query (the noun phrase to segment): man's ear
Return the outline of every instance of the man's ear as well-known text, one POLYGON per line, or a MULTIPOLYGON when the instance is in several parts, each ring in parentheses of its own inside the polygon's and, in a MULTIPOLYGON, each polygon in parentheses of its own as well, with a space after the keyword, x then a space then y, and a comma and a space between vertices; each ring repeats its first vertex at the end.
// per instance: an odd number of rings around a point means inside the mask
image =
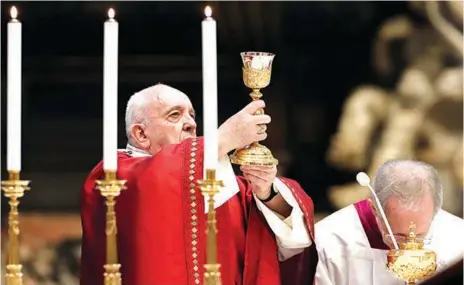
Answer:
POLYGON ((368 199, 369 205, 370 207, 373 212, 376 213, 376 208, 374 204, 374 200, 373 202, 372 198, 368 198, 367 201, 368 199))
POLYGON ((136 143, 138 147, 140 147, 144 149, 148 149, 150 146, 150 142, 148 137, 146 133, 145 132, 145 128, 140 124, 134 124, 131 128, 131 136, 132 140, 136 143))

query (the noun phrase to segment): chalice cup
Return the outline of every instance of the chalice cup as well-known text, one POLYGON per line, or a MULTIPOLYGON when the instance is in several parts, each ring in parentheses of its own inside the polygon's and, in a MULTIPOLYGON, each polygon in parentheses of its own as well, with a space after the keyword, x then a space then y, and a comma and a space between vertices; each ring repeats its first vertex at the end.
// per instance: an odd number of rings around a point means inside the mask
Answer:
POLYGON ((407 285, 412 285, 435 274, 437 268, 436 259, 436 255, 433 251, 427 250, 408 250, 401 249, 397 250, 390 250, 387 255, 388 264, 387 265, 388 270, 395 276, 400 279, 405 281, 407 285))
MULTIPOLYGON (((268 86, 271 80, 272 64, 275 54, 264 52, 242 52, 241 56, 243 64, 242 71, 244 84, 253 91, 250 94, 253 101, 260 99, 264 95, 259 91, 268 86)), ((274 166, 278 164, 278 160, 274 158, 270 150, 257 142, 253 142, 253 143, 241 149, 237 149, 230 157, 232 163, 240 165, 253 166, 274 166)), ((264 114, 264 110, 260 109, 253 115, 260 115, 264 114)), ((263 133, 266 127, 262 126, 263 133)))
POLYGON ((412 285, 418 282, 434 275, 437 269, 437 261, 436 253, 430 250, 424 249, 422 243, 416 241, 416 236, 412 229, 415 225, 410 225, 410 233, 407 242, 399 245, 400 249, 393 249, 388 251, 387 256, 387 270, 397 278, 404 281, 408 285, 412 285))

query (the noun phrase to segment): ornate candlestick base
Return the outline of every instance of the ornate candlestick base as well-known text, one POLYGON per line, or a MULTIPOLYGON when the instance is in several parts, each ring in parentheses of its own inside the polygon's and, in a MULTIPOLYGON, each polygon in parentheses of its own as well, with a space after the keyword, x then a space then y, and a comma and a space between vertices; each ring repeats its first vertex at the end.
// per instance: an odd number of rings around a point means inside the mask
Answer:
POLYGON ((116 238, 117 234, 117 228, 115 208, 115 198, 120 195, 121 190, 126 189, 125 185, 126 181, 117 179, 116 175, 116 171, 105 171, 105 178, 102 180, 97 180, 96 183, 97 184, 96 189, 100 191, 102 196, 106 198, 105 203, 107 208, 106 217, 106 263, 104 266, 105 271, 104 276, 104 285, 122 285, 122 280, 121 275, 119 270, 121 266, 118 262, 117 251, 117 242, 116 238))
POLYGON ((7 264, 6 267, 5 279, 6 285, 22 285, 22 277, 23 275, 21 271, 23 265, 19 264, 7 264))
POLYGON ((105 270, 104 277, 104 285, 121 285, 122 283, 121 273, 119 272, 120 266, 121 268, 120 264, 107 264, 103 266, 105 270))
POLYGON ((219 270, 220 266, 220 264, 205 264, 204 266, 205 268, 204 283, 202 284, 207 285, 219 285, 222 283, 221 280, 221 275, 219 270))
POLYGON ((206 175, 205 180, 198 181, 202 194, 208 197, 208 208, 206 233, 207 237, 206 260, 204 278, 204 285, 221 285, 220 265, 217 261, 217 244, 216 237, 217 239, 216 215, 214 207, 214 196, 219 192, 219 188, 224 186, 222 181, 216 180, 216 171, 213 169, 206 169, 206 175))
POLYGON ((431 276, 435 273, 437 268, 435 252, 423 249, 423 243, 416 242, 416 235, 414 231, 415 226, 412 222, 409 227, 410 232, 406 243, 400 244, 400 250, 395 249, 388 251, 387 256, 388 263, 387 264, 387 270, 398 278, 405 281, 407 285, 412 285, 419 281, 431 276))
POLYGON ((30 189, 28 186, 31 181, 20 180, 20 171, 9 171, 9 179, 1 182, 5 197, 9 198, 10 212, 9 211, 8 224, 9 227, 8 232, 9 236, 8 259, 6 267, 5 281, 7 285, 22 285, 22 271, 21 273, 22 266, 19 262, 19 236, 20 232, 19 223, 19 211, 18 213, 19 198, 23 197, 25 191, 30 189))

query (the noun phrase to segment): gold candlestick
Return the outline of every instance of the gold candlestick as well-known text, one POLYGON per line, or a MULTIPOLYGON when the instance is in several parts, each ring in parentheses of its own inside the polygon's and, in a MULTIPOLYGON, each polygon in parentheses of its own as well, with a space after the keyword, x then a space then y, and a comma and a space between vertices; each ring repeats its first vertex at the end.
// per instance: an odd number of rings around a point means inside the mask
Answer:
POLYGON ((115 198, 120 195, 121 190, 126 189, 125 185, 126 181, 117 179, 116 171, 105 171, 105 176, 103 180, 97 180, 96 183, 97 184, 96 189, 100 191, 102 196, 106 198, 105 203, 107 208, 106 215, 106 263, 104 266, 105 271, 104 274, 104 285, 122 285, 122 280, 120 270, 121 265, 118 263, 117 248, 117 228, 115 208, 116 203, 115 198))
POLYGON ((393 249, 387 252, 387 258, 388 261, 387 266, 387 270, 400 279, 405 281, 407 285, 413 285, 417 282, 431 276, 435 273, 437 268, 436 257, 436 253, 430 250, 423 249, 423 244, 416 241, 415 227, 416 227, 414 223, 410 223, 409 230, 410 232, 406 243, 400 244, 400 250, 393 249))
MULTIPOLYGON (((261 52, 242 52, 241 55, 243 63, 243 69, 242 67, 244 85, 253 90, 252 91, 251 95, 253 101, 260 99, 263 95, 259 90, 266 87, 270 84, 272 68, 272 63, 275 55, 271 53, 261 52)), ((244 148, 236 150, 230 158, 232 163, 240 165, 257 166, 274 166, 278 164, 278 160, 274 158, 270 150, 257 142, 255 142, 244 148)), ((254 115, 260 115, 264 114, 264 110, 262 109, 257 111, 254 115)), ((264 132, 266 126, 261 126, 262 130, 258 132, 264 132)))
POLYGON ((19 261, 19 235, 20 231, 19 224, 19 211, 18 213, 19 198, 23 197, 25 191, 30 189, 28 186, 31 181, 20 180, 20 171, 8 171, 9 176, 8 180, 2 181, 1 185, 4 192, 5 197, 9 198, 10 212, 9 211, 8 224, 9 243, 8 250, 8 262, 7 260, 5 279, 6 285, 22 285, 22 266, 19 261))
POLYGON ((206 260, 204 278, 204 285, 221 285, 220 265, 217 261, 217 238, 216 215, 214 207, 214 196, 219 192, 219 188, 224 186, 222 181, 216 180, 216 169, 206 169, 206 176, 204 180, 197 181, 203 194, 208 196, 208 207, 207 222, 206 233, 207 237, 206 260))

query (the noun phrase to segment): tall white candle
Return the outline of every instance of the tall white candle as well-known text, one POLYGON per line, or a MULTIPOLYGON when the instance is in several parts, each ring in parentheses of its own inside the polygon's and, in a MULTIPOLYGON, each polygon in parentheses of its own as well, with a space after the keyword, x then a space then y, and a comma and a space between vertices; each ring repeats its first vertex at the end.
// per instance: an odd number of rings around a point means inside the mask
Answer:
POLYGON ((218 126, 218 114, 217 107, 218 103, 217 96, 217 53, 216 30, 216 21, 211 17, 212 13, 211 9, 208 5, 205 9, 205 14, 206 18, 202 21, 202 56, 203 78, 203 114, 204 136, 204 169, 216 169, 218 162, 218 134, 217 130, 218 126))
POLYGON ((104 108, 103 112, 104 122, 104 136, 103 143, 104 152, 103 160, 104 170, 117 170, 117 132, 118 88, 118 22, 114 19, 115 13, 114 9, 109 9, 108 14, 109 19, 104 24, 104 108))
POLYGON ((12 18, 7 25, 7 104, 7 171, 21 171, 21 86, 21 78, 22 60, 21 56, 22 50, 21 44, 22 38, 22 29, 20 21, 16 19, 18 14, 17 9, 13 6, 10 11, 11 17, 12 18))

